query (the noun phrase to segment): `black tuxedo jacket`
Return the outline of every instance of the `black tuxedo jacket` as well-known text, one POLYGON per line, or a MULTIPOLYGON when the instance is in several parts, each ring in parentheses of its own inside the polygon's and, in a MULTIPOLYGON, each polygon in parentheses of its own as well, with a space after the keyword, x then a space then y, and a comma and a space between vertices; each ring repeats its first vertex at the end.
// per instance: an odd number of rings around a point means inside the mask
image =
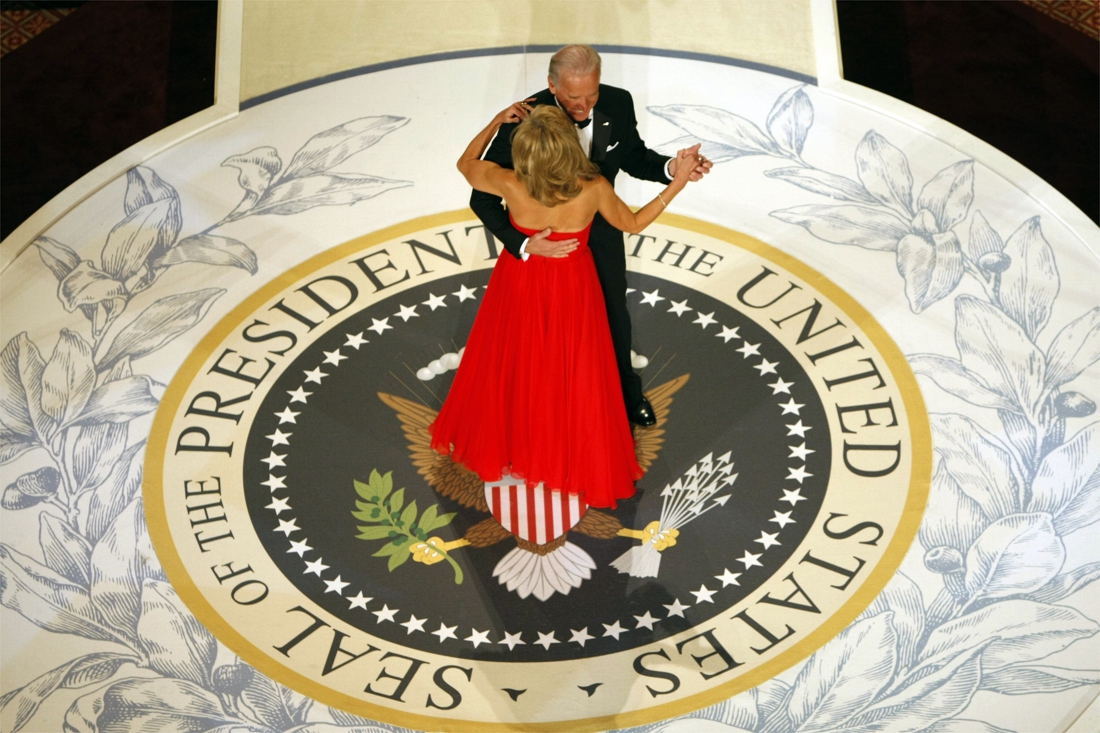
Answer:
MULTIPOLYGON (((663 156, 647 148, 638 133, 633 100, 629 91, 601 84, 599 88, 599 97, 593 111, 593 138, 590 159, 598 165, 603 176, 613 185, 620 169, 637 179, 666 183, 665 166, 668 156, 663 156)), ((528 236, 512 227, 500 197, 480 191, 473 190, 470 206, 483 223, 513 256, 519 257, 519 248, 528 236)), ((503 167, 512 168, 511 135, 517 124, 507 124, 501 126, 484 159, 494 162, 503 167)), ((618 247, 622 246, 621 234, 597 214, 589 240, 596 245, 617 234, 618 247)), ((547 88, 535 95, 534 105, 556 105, 556 100, 547 88)), ((598 247, 593 249, 594 256, 599 257, 598 247)))

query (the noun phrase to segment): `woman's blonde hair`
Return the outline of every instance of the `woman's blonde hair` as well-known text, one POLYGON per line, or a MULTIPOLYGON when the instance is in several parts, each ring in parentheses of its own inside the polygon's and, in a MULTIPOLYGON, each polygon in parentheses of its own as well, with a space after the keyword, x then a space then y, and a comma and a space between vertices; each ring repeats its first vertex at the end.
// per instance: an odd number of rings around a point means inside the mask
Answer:
POLYGON ((554 106, 544 105, 536 108, 512 133, 512 159, 517 178, 525 187, 529 195, 544 206, 552 207, 575 198, 582 192, 581 180, 591 181, 600 175, 598 166, 589 160, 580 146, 576 128, 563 111, 554 106))

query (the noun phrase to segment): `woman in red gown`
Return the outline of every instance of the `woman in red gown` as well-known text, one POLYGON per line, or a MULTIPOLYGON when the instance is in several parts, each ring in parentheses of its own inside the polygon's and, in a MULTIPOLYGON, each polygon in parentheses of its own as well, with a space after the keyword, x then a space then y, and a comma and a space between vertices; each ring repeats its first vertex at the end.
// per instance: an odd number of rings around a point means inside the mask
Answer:
MULTIPOLYGON (((509 475, 533 486, 579 494, 590 507, 611 507, 634 494, 634 481, 642 476, 625 410, 602 293, 587 240, 593 218, 597 212, 615 227, 634 234, 647 227, 686 184, 693 165, 679 165, 677 177, 659 196, 634 214, 580 148, 575 127, 561 110, 544 105, 533 110, 515 130, 512 141, 513 171, 479 159, 501 124, 518 121, 522 114, 515 106, 499 114, 468 146, 457 166, 473 187, 503 197, 515 226, 529 235, 550 227, 550 239, 578 239, 576 249, 561 257, 530 256, 526 261, 502 255, 497 261, 448 396, 432 428, 432 446, 492 483, 509 475)), ((684 155, 695 157, 698 145, 684 155)))

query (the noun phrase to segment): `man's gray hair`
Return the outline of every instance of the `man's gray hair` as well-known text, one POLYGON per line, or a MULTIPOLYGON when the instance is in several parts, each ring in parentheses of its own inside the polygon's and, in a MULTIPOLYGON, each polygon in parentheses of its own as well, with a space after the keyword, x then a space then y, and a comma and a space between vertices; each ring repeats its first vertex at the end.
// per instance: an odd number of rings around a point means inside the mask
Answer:
POLYGON ((561 73, 566 72, 572 75, 586 76, 594 72, 599 76, 601 69, 601 59, 598 53, 592 46, 576 44, 564 47, 554 54, 549 65, 549 76, 551 81, 556 84, 559 82, 561 73))

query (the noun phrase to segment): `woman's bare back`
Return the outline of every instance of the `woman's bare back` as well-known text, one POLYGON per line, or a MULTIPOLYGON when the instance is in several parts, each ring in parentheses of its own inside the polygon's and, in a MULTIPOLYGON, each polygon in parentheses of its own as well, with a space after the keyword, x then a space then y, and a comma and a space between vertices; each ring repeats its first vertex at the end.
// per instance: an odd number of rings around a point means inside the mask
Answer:
POLYGON ((544 205, 531 197, 524 186, 516 177, 513 171, 508 170, 507 175, 501 179, 503 196, 514 221, 523 228, 537 230, 549 228, 556 232, 577 232, 586 228, 599 209, 598 185, 604 180, 602 176, 592 181, 581 181, 582 191, 577 197, 551 208, 544 205))

